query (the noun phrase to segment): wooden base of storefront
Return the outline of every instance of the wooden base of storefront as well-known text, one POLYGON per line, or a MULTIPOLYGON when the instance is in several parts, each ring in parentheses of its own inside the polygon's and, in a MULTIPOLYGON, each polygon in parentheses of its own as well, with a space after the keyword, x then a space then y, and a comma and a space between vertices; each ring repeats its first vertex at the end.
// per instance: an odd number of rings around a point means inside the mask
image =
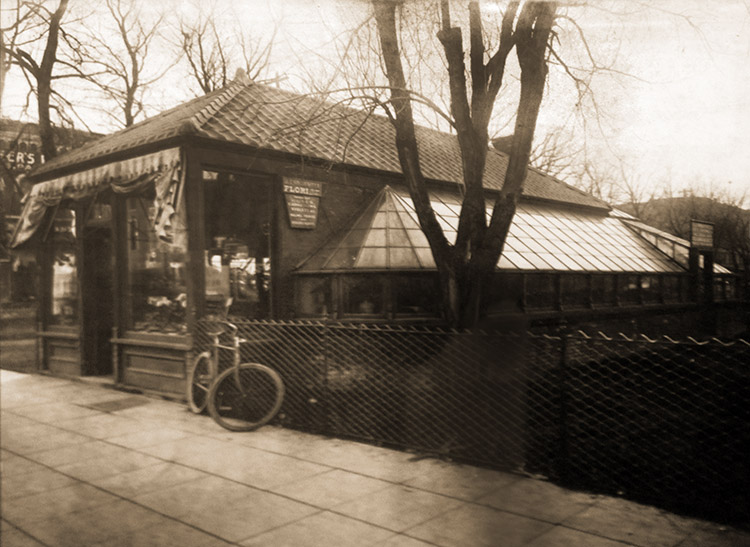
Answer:
POLYGON ((187 368, 192 355, 192 342, 189 337, 177 337, 161 335, 127 334, 123 337, 111 339, 115 368, 115 383, 121 387, 135 389, 155 393, 175 399, 184 399, 186 375, 187 368))
POLYGON ((38 335, 41 339, 42 352, 43 358, 42 362, 43 369, 55 375, 66 376, 83 376, 80 336, 76 328, 72 332, 58 331, 47 331, 39 332, 38 335))

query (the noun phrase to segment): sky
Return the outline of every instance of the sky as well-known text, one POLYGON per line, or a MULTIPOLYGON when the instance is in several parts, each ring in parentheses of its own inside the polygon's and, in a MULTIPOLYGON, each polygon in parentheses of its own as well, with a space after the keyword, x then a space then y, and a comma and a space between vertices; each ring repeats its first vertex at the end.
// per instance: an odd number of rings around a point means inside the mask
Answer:
MULTIPOLYGON (((569 77, 558 67, 552 67, 537 130, 537 137, 560 131, 568 142, 586 143, 586 157, 609 177, 623 177, 647 190, 665 186, 667 180, 674 191, 700 186, 737 195, 748 192, 745 206, 750 206, 750 40, 750 0, 654 0, 642 3, 636 0, 617 0, 591 3, 587 8, 564 7, 562 11, 578 22, 597 61, 614 69, 598 71, 591 82, 592 94, 581 102, 569 77)), ((336 66, 339 48, 351 30, 368 12, 368 3, 362 0, 216 0, 211 4, 202 3, 202 9, 212 9, 217 21, 228 27, 234 26, 261 40, 270 38, 276 29, 269 76, 282 76, 281 86, 303 90, 312 72, 322 74, 336 66)), ((184 84, 184 74, 173 68, 151 95, 151 114, 191 98, 196 92, 184 84)), ((81 107, 82 116, 92 129, 107 133, 115 127, 99 110, 84 107, 96 102, 89 90, 72 87, 69 98, 81 107)), ((587 61, 577 30, 562 21, 559 48, 573 66, 584 66, 587 61)), ((16 67, 8 78, 3 104, 3 116, 19 117, 26 87, 16 67)), ((145 10, 166 7, 170 18, 180 15, 189 19, 197 10, 188 2, 177 0, 144 3, 145 10)), ((166 41, 154 61, 154 67, 169 66, 173 53, 166 41)), ((71 0, 71 12, 91 10, 91 0, 71 0)), ((495 3, 488 0, 483 8, 492 13, 495 3)))

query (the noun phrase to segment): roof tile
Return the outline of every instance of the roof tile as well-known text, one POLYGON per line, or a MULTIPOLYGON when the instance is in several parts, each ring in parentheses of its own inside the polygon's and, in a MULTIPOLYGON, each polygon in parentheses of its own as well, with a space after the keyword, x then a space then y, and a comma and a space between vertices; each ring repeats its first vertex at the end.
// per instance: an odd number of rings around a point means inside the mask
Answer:
MULTIPOLYGON (((371 114, 312 96, 302 95, 263 85, 235 83, 227 87, 191 101, 47 162, 33 173, 35 179, 44 179, 61 170, 72 171, 82 163, 105 162, 112 156, 143 145, 158 144, 181 134, 191 134, 212 139, 309 157, 331 162, 401 174, 396 148, 394 127, 386 117, 371 114)), ((462 180, 460 151, 455 136, 419 126, 416 130, 424 176, 428 179, 460 184, 462 180)), ((608 210, 607 204, 554 178, 529 168, 522 195, 528 197, 608 210)), ((490 189, 501 189, 508 162, 508 156, 493 149, 488 154, 485 175, 485 186, 490 189)))

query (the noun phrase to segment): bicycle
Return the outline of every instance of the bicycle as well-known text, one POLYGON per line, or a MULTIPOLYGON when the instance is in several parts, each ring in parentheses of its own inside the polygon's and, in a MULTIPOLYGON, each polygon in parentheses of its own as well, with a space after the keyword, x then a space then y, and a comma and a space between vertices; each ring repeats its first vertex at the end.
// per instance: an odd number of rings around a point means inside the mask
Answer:
POLYGON ((187 398, 190 409, 196 413, 201 413, 207 408, 210 416, 221 426, 231 431, 250 431, 265 425, 280 411, 286 389, 280 376, 274 369, 262 364, 251 362, 240 363, 240 345, 252 342, 241 338, 237 334, 238 330, 237 326, 228 321, 218 321, 216 326, 221 325, 223 329, 210 332, 212 343, 211 349, 203 352, 196 357, 188 371, 187 380, 187 398), (221 349, 232 351, 232 366, 219 373, 219 354, 221 349), (231 333, 233 344, 227 345, 220 343, 220 338, 228 329, 231 333))

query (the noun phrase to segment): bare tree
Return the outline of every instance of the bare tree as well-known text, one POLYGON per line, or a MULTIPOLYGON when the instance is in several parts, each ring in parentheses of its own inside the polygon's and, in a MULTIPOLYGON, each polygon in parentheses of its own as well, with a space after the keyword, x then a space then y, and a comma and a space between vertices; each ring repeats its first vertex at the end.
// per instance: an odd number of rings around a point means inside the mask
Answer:
POLYGON ((256 81, 268 81, 263 79, 268 68, 274 40, 273 36, 266 42, 254 39, 241 29, 235 28, 230 32, 218 29, 214 17, 201 17, 189 21, 183 20, 179 22, 180 45, 181 53, 185 56, 192 76, 204 94, 226 86, 233 77, 236 70, 241 70, 250 79, 256 81))
POLYGON ((421 169, 412 108, 413 96, 407 86, 399 44, 397 2, 373 2, 383 61, 388 81, 392 120, 396 130, 396 147, 403 172, 422 228, 429 242, 439 273, 443 305, 447 319, 454 325, 469 326, 478 322, 483 292, 501 254, 522 190, 532 146, 535 128, 547 76, 550 42, 557 6, 551 2, 510 2, 503 15, 497 45, 493 52, 487 52, 479 1, 470 1, 468 10, 469 52, 468 81, 462 29, 452 23, 449 0, 440 0, 441 29, 438 34, 445 55, 450 93, 450 115, 461 152, 464 189, 462 208, 455 243, 449 243, 436 219, 421 169), (496 100, 503 83, 508 57, 515 47, 520 69, 520 92, 508 166, 502 190, 496 196, 490 221, 487 225, 483 179, 489 141, 488 128, 496 100))
POLYGON ((54 10, 49 9, 44 2, 30 2, 18 3, 16 7, 16 25, 13 30, 14 37, 12 41, 2 44, 3 50, 13 63, 22 68, 30 87, 36 94, 42 155, 48 159, 56 156, 55 136, 52 125, 51 117, 53 90, 53 80, 70 76, 70 74, 59 75, 53 73, 55 65, 58 61, 58 47, 61 34, 61 25, 68 6, 68 0, 61 0, 54 10), (46 36, 40 58, 35 58, 31 49, 38 41, 34 39, 22 39, 18 36, 22 31, 22 25, 26 25, 27 30, 32 33, 38 32, 41 28, 46 36))
POLYGON ((112 39, 109 29, 103 29, 97 33, 91 32, 87 37, 88 44, 80 49, 81 62, 94 69, 84 77, 102 91, 106 99, 115 103, 120 111, 118 116, 108 110, 104 110, 119 123, 127 127, 132 125, 145 110, 144 92, 162 77, 171 65, 159 70, 155 69, 157 56, 152 53, 152 46, 159 33, 164 18, 161 14, 154 20, 147 22, 136 3, 125 0, 106 0, 106 4, 117 40, 112 39))

